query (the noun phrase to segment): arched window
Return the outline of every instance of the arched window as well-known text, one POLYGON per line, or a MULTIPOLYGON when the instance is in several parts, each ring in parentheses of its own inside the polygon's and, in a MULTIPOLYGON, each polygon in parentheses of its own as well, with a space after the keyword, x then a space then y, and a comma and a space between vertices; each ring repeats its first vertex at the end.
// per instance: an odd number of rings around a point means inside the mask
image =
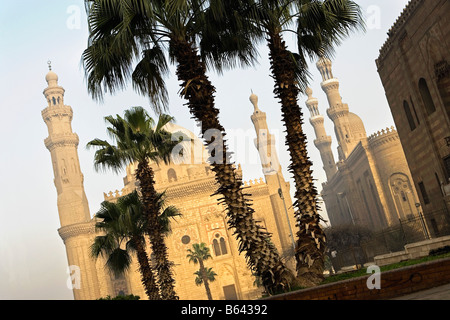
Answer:
POLYGON ((434 103, 427 83, 425 79, 422 77, 419 81, 419 89, 425 108, 428 115, 430 115, 436 111, 436 108, 434 103))
POLYGON ((223 237, 218 233, 216 233, 215 236, 215 238, 212 243, 213 247, 214 254, 215 256, 219 256, 228 254, 225 238, 223 237))
POLYGON ((410 127, 411 131, 413 131, 416 129, 416 125, 413 118, 410 107, 407 101, 404 101, 403 105, 406 116, 407 119, 410 127))
POLYGON ((215 256, 220 256, 221 254, 220 245, 219 247, 219 243, 216 238, 215 240, 214 238, 213 243, 213 248, 215 256))
POLYGON ((55 97, 52 98, 53 104, 54 105, 56 105, 56 101, 55 97))
POLYGON ((221 239, 220 237, 220 248, 223 255, 227 254, 227 249, 225 241, 226 240, 222 237, 221 239))
POLYGON ((169 169, 167 175, 168 173, 168 178, 169 182, 175 181, 176 183, 177 179, 177 175, 174 169, 169 169))

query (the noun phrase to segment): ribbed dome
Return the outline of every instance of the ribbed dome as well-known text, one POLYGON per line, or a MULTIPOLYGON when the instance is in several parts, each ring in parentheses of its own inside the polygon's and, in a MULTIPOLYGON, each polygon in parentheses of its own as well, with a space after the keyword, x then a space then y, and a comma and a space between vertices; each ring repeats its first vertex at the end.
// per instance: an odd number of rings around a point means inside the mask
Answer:
POLYGON ((365 127, 360 117, 355 114, 350 112, 349 115, 349 120, 352 132, 354 137, 360 139, 361 139, 367 136, 366 132, 365 127))

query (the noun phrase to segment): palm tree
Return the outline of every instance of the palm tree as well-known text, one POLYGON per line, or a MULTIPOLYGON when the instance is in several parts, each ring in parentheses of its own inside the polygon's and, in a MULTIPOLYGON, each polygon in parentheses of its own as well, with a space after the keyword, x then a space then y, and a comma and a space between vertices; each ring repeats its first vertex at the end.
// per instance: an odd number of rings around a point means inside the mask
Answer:
POLYGON ((167 92, 164 81, 164 77, 168 70, 165 54, 176 64, 176 73, 181 85, 180 95, 188 101, 187 105, 192 115, 201 126, 201 133, 211 157, 210 162, 219 187, 215 195, 221 195, 220 202, 225 205, 228 217, 228 226, 233 229, 239 244, 239 252, 244 252, 250 269, 260 275, 268 293, 286 289, 294 277, 283 263, 275 247, 269 240, 270 236, 255 220, 253 216, 254 211, 247 196, 243 191, 243 184, 231 160, 231 155, 228 151, 225 139, 225 131, 219 121, 219 111, 215 106, 214 93, 215 89, 206 74, 207 67, 213 67, 220 71, 228 67, 250 64, 254 61, 255 51, 249 37, 255 32, 244 32, 244 20, 240 20, 237 14, 244 2, 232 0, 188 0, 184 1, 168 0, 136 0, 132 1, 106 0, 85 0, 88 16, 90 34, 88 47, 82 55, 87 76, 88 88, 94 98, 101 99, 104 92, 113 92, 126 86, 127 81, 131 80, 136 90, 143 94, 148 95, 158 110, 164 109, 167 98, 167 92))
POLYGON ((217 274, 210 268, 206 267, 204 271, 205 272, 202 272, 199 270, 193 273, 196 275, 195 282, 197 286, 201 286, 204 282, 204 278, 206 274, 206 278, 209 283, 214 282, 216 279, 217 274))
POLYGON ((201 285, 203 283, 209 300, 213 300, 210 289, 209 283, 211 276, 215 279, 214 277, 216 274, 211 272, 211 268, 209 269, 203 265, 205 261, 212 258, 211 253, 210 255, 210 250, 204 242, 200 244, 197 243, 193 244, 193 249, 188 249, 188 255, 185 257, 189 258, 189 262, 193 262, 195 264, 199 264, 199 270, 193 274, 197 275, 196 282, 197 285, 201 285))
POLYGON ((91 253, 94 258, 98 258, 101 255, 107 257, 107 268, 117 276, 121 275, 130 268, 131 260, 130 252, 136 252, 138 260, 142 283, 150 300, 161 300, 158 287, 145 249, 144 228, 144 223, 142 215, 142 205, 136 191, 128 195, 118 199, 116 203, 106 201, 101 204, 101 208, 94 217, 99 221, 96 224, 96 230, 103 232, 105 234, 96 237, 94 242, 91 246, 91 253))
POLYGON ((351 31, 362 25, 361 13, 357 4, 349 0, 256 0, 254 4, 252 15, 247 15, 260 29, 268 44, 272 76, 275 82, 274 92, 281 104, 282 117, 286 130, 286 141, 291 161, 289 168, 295 183, 294 205, 297 224, 299 228, 295 255, 297 263, 297 273, 301 286, 313 286, 319 284, 323 279, 324 257, 326 242, 325 234, 320 224, 322 219, 318 211, 317 199, 318 193, 313 181, 311 166, 307 151, 307 139, 302 127, 303 121, 303 115, 297 101, 300 92, 304 91, 307 85, 309 76, 306 57, 315 58, 331 54, 334 46, 351 31), (283 38, 284 32, 292 32, 296 34, 299 53, 290 52, 283 38), (295 21, 296 26, 293 30, 289 28, 295 21))
POLYGON ((88 143, 88 147, 98 148, 95 154, 94 166, 97 170, 109 168, 116 172, 133 163, 137 163, 136 178, 139 184, 140 195, 143 206, 143 213, 146 229, 155 259, 155 268, 158 275, 158 284, 160 288, 162 299, 167 300, 178 299, 174 289, 174 280, 172 272, 172 264, 168 259, 167 249, 161 227, 158 221, 159 212, 158 195, 155 189, 154 171, 150 165, 150 160, 157 164, 161 161, 169 163, 172 150, 180 141, 172 141, 172 135, 162 128, 174 119, 170 116, 161 114, 156 125, 154 121, 142 107, 136 107, 125 111, 124 119, 117 114, 116 118, 109 116, 104 119, 110 125, 107 129, 109 134, 116 144, 111 144, 105 140, 95 139, 88 143))

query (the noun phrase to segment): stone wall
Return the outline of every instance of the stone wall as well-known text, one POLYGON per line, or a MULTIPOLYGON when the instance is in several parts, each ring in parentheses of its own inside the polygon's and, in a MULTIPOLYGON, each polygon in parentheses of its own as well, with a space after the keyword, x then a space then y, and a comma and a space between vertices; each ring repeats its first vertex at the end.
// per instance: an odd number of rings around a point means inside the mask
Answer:
POLYGON ((307 289, 267 298, 265 300, 386 300, 406 295, 450 283, 450 258, 425 263, 385 272, 381 273, 381 289, 368 290, 367 281, 370 275, 344 281, 329 284, 310 289, 307 289))

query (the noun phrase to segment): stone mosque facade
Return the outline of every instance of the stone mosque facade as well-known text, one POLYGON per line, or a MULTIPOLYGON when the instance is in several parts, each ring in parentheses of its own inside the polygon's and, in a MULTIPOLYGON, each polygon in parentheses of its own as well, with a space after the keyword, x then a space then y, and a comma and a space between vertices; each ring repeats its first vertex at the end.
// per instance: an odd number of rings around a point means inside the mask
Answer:
POLYGON ((326 134, 324 123, 325 119, 320 112, 318 99, 314 98, 312 90, 307 90, 308 99, 306 103, 311 115, 310 122, 314 128, 316 139, 314 143, 320 153, 327 180, 322 186, 321 194, 332 226, 353 225, 362 225, 374 230, 379 230, 399 223, 400 219, 411 218, 418 215, 416 204, 419 200, 398 134, 394 127, 387 128, 368 136, 362 121, 358 116, 350 111, 348 104, 343 103, 339 88, 339 80, 333 76, 332 63, 329 59, 323 58, 317 62, 317 67, 321 74, 323 81, 320 85, 327 96, 328 102, 327 116, 333 122, 335 136, 338 147, 338 158, 336 162, 331 148, 332 137, 326 134))
MULTIPOLYGON (((198 270, 198 266, 188 262, 187 251, 195 243, 205 243, 209 246, 213 259, 206 261, 205 265, 212 268, 217 274, 216 280, 210 284, 214 300, 227 299, 254 299, 261 296, 261 289, 255 285, 255 279, 248 268, 244 256, 239 254, 237 241, 227 226, 224 208, 218 201, 219 196, 211 196, 217 189, 214 175, 206 161, 207 154, 201 141, 191 132, 172 123, 166 129, 172 132, 182 132, 193 139, 183 143, 183 159, 175 159, 171 165, 154 165, 156 188, 159 192, 166 191, 168 204, 178 207, 183 215, 172 222, 172 232, 166 239, 170 259, 173 263, 177 295, 183 300, 203 300, 207 299, 204 287, 195 285, 194 272, 198 270)), ((57 203, 61 227, 58 231, 65 245, 72 280, 74 299, 79 300, 91 300, 103 297, 132 294, 147 298, 141 282, 136 258, 128 272, 117 279, 106 270, 104 257, 94 260, 90 255, 90 247, 97 235, 95 229, 96 218, 92 218, 84 188, 84 179, 78 157, 79 138, 72 130, 73 108, 64 104, 64 88, 58 85, 58 77, 51 69, 45 78, 49 86, 43 91, 48 105, 42 112, 42 117, 48 128, 48 136, 44 144, 50 152, 54 173, 54 182, 57 192, 57 203)), ((290 185, 284 179, 275 149, 275 142, 267 127, 266 114, 259 109, 257 95, 251 95, 250 100, 254 107, 252 119, 257 135, 255 143, 260 155, 264 177, 245 183, 246 193, 251 194, 256 219, 272 234, 272 241, 281 253, 292 250, 295 223, 289 189, 290 185)), ((131 164, 126 170, 124 185, 120 190, 103 194, 105 201, 112 201, 131 192, 136 189, 135 167, 131 164)), ((242 177, 242 170, 238 164, 238 172, 242 177)), ((293 268, 293 262, 286 264, 293 268)))

